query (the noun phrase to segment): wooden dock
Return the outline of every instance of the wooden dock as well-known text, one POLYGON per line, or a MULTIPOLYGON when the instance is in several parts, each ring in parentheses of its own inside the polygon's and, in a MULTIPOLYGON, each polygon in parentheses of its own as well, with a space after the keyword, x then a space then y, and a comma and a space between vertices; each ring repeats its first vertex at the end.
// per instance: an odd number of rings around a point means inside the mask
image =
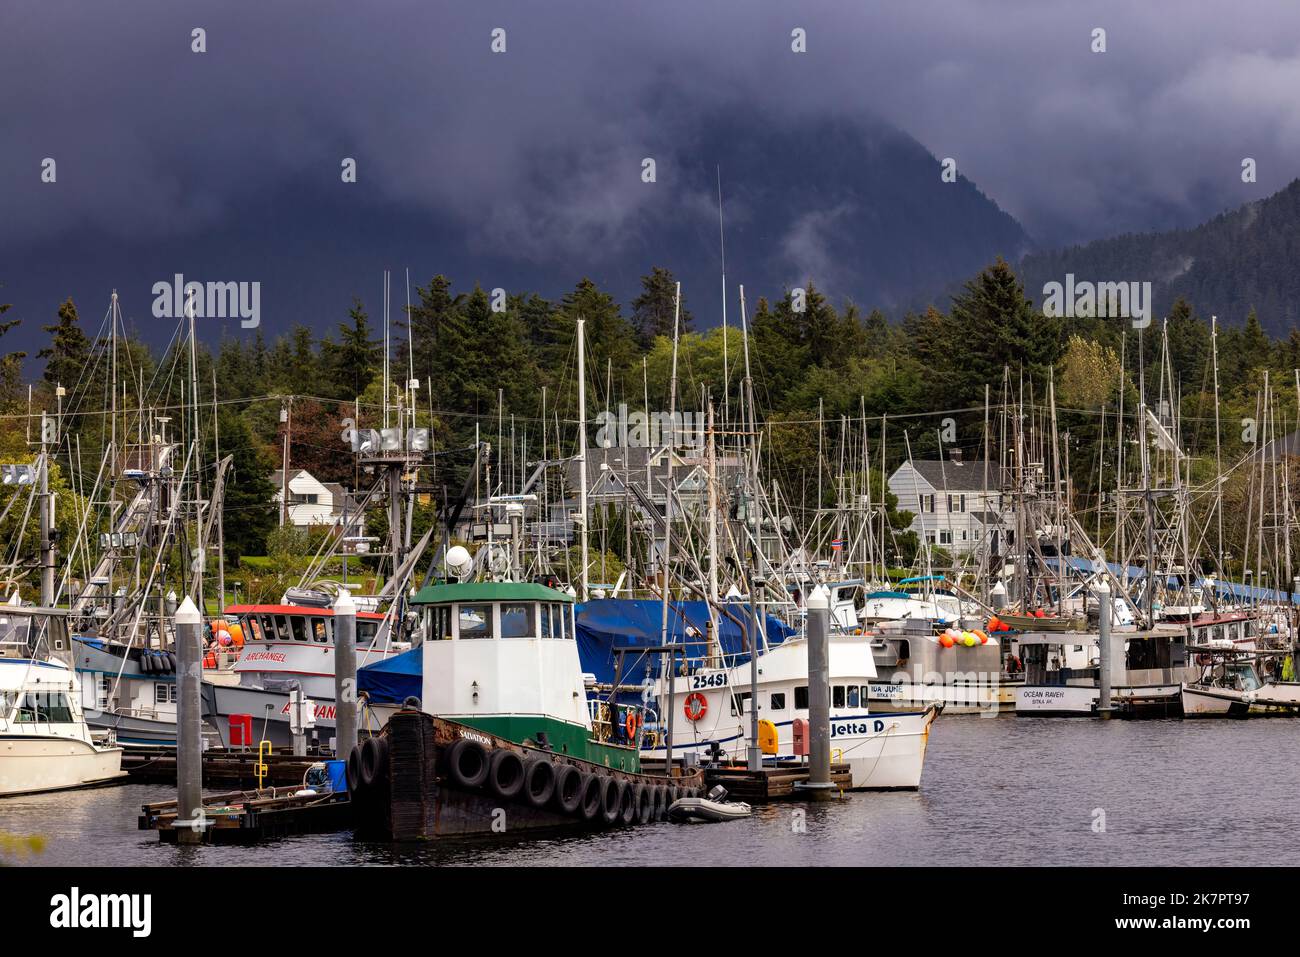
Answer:
MULTIPOLYGON (((263 840, 299 834, 328 832, 353 827, 352 808, 345 794, 323 793, 298 796, 299 786, 230 792, 204 796, 201 828, 204 844, 248 844, 263 840)), ((161 842, 176 843, 178 829, 192 826, 187 823, 176 825, 177 800, 144 804, 138 822, 138 830, 157 830, 161 842)))
MULTIPOLYGON (((211 749, 204 752, 202 773, 205 786, 218 785, 255 788, 259 784, 257 776, 258 753, 254 750, 211 749)), ((131 781, 154 783, 176 783, 176 752, 175 748, 138 747, 125 749, 121 768, 129 773, 131 781)), ((285 749, 264 756, 268 770, 261 783, 263 787, 300 786, 309 767, 318 762, 334 759, 332 754, 297 756, 285 749)))
MULTIPOLYGON (((761 804, 779 800, 802 799, 796 784, 807 781, 810 775, 807 766, 791 763, 776 765, 765 765, 761 771, 753 772, 743 765, 705 767, 705 791, 721 784, 727 791, 730 799, 753 804, 761 804)), ((848 764, 832 764, 831 773, 832 782, 841 793, 851 788, 851 774, 848 764)), ((649 773, 662 773, 664 760, 642 759, 643 770, 649 773)), ((673 763, 680 766, 679 761, 673 763)))

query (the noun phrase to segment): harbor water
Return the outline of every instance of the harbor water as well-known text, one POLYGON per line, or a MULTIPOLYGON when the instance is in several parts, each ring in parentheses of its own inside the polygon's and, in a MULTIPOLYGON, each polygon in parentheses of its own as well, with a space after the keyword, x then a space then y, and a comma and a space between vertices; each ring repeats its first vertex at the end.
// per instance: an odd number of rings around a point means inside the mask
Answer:
POLYGON ((398 846, 354 841, 350 833, 302 836, 250 847, 179 847, 159 844, 156 834, 135 829, 141 803, 175 797, 174 787, 133 785, 0 800, 0 832, 46 838, 42 853, 12 863, 82 866, 365 865, 722 865, 994 866, 1009 865, 1270 865, 1298 863, 1283 822, 1300 780, 1291 752, 1298 726, 1290 719, 1235 721, 1107 721, 970 716, 941 718, 933 728, 922 791, 850 795, 828 804, 779 803, 758 808, 748 820, 712 825, 657 824, 631 829, 536 838, 398 846))

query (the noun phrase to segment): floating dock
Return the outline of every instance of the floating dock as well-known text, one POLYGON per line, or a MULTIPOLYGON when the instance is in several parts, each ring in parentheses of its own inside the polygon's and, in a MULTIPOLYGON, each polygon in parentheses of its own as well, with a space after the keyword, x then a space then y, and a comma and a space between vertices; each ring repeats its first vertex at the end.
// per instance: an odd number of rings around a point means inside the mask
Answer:
MULTIPOLYGON (((300 794, 301 786, 276 787, 250 791, 237 791, 205 796, 203 800, 200 829, 206 844, 248 844, 267 839, 299 834, 330 832, 352 827, 352 808, 345 793, 327 792, 300 794)), ((156 830, 163 843, 176 843, 178 830, 195 827, 188 822, 177 823, 178 801, 172 800, 143 805, 138 824, 139 830, 156 830)))
MULTIPOLYGON (((719 784, 726 789, 730 799, 753 804, 767 803, 779 800, 800 800, 806 797, 796 786, 810 778, 808 765, 790 764, 766 765, 759 771, 751 771, 744 765, 704 766, 706 792, 719 784)), ((849 765, 840 763, 831 766, 831 782, 842 792, 850 789, 852 777, 849 765)), ((643 768, 649 773, 662 773, 663 759, 643 759, 643 768)), ((681 762, 674 760, 674 765, 681 768, 681 762)))

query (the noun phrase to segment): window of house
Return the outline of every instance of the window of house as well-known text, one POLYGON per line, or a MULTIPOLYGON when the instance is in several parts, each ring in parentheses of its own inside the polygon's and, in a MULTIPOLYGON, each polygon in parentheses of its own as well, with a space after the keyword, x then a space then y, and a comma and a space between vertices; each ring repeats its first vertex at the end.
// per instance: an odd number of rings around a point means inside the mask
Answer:
POLYGON ((948 529, 944 529, 939 531, 939 542, 942 544, 951 544, 953 540, 952 530, 948 529))
POLYGON ((966 512, 966 494, 947 494, 947 507, 950 512, 966 512))
POLYGON ((936 496, 932 494, 919 495, 920 505, 920 511, 923 513, 934 513, 936 496))
POLYGON ((797 686, 794 690, 794 706, 796 710, 807 710, 809 702, 809 690, 807 686, 797 686))
POLYGON ((494 637, 491 604, 462 604, 458 606, 459 616, 459 636, 462 640, 494 637))

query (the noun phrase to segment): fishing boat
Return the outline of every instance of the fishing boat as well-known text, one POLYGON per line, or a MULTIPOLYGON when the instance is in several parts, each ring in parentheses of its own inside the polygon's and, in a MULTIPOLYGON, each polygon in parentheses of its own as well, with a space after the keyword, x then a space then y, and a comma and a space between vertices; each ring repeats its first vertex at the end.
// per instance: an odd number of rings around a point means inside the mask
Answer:
POLYGON ((348 760, 360 831, 396 840, 426 840, 563 827, 645 823, 665 817, 674 800, 701 793, 703 780, 698 768, 669 776, 642 774, 639 749, 644 725, 641 707, 588 695, 587 678, 579 662, 571 596, 539 584, 507 581, 434 584, 421 589, 411 601, 419 619, 417 651, 422 661, 420 699, 409 699, 389 718, 381 734, 360 744, 348 760))
MULTIPOLYGON (((311 702, 315 736, 320 744, 327 744, 335 725, 335 694, 333 596, 324 593, 289 590, 281 603, 228 606, 223 613, 240 626, 245 643, 233 670, 238 682, 232 684, 204 681, 202 688, 204 717, 225 747, 247 745, 265 740, 277 747, 292 745, 291 692, 298 690, 311 702)), ((409 643, 380 642, 379 635, 385 616, 373 611, 357 612, 357 661, 361 666, 409 649, 409 643)))
POLYGON ((0 618, 0 797, 101 785, 121 779, 126 775, 121 769, 122 749, 113 743, 110 735, 93 735, 82 714, 79 683, 73 669, 64 659, 69 649, 64 610, 6 605, 0 618))

